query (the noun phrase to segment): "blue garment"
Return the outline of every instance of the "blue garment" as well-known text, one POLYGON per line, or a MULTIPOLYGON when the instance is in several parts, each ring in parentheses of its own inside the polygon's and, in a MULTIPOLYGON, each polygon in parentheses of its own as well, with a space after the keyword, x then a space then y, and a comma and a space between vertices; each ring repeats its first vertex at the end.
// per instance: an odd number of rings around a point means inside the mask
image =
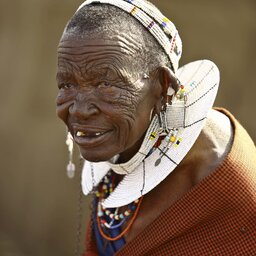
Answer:
MULTIPOLYGON (((97 219, 97 200, 95 197, 93 204, 93 226, 96 242, 99 255, 100 256, 112 256, 118 251, 125 245, 125 240, 124 238, 120 238, 119 240, 113 242, 105 240, 101 235, 98 228, 97 219)), ((115 228, 117 229, 109 230, 108 229, 110 238, 111 237, 114 237, 118 236, 121 232, 121 228, 115 228)))

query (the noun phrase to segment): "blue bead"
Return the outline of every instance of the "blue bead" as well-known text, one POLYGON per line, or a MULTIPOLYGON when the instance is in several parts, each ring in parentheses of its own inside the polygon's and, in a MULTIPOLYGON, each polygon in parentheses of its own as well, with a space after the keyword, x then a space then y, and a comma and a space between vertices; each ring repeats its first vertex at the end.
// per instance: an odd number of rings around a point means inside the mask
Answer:
POLYGON ((165 27, 168 25, 164 22, 162 22, 162 26, 165 27))
POLYGON ((137 206, 133 205, 129 208, 133 211, 135 211, 136 207, 137 206))

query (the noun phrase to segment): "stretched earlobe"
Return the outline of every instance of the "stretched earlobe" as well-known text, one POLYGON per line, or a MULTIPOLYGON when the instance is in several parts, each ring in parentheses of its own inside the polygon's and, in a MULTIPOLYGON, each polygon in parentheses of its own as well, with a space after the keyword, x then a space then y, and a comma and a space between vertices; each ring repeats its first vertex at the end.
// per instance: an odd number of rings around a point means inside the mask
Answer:
POLYGON ((156 104, 155 104, 153 113, 158 115, 158 113, 159 115, 163 107, 163 103, 162 102, 164 101, 160 100, 159 101, 158 100, 156 104))
POLYGON ((161 91, 159 91, 159 96, 160 96, 156 103, 154 107, 154 113, 159 115, 161 111, 165 111, 167 104, 171 102, 172 95, 176 94, 176 93, 179 89, 180 85, 179 81, 171 69, 165 66, 164 66, 157 68, 157 77, 159 86, 161 87, 161 91))
POLYGON ((164 109, 166 108, 166 104, 167 102, 171 104, 172 99, 173 95, 175 95, 179 89, 180 87, 180 82, 171 69, 165 66, 159 68, 159 80, 162 87, 162 95, 164 99, 163 101, 163 105, 162 105, 164 109))

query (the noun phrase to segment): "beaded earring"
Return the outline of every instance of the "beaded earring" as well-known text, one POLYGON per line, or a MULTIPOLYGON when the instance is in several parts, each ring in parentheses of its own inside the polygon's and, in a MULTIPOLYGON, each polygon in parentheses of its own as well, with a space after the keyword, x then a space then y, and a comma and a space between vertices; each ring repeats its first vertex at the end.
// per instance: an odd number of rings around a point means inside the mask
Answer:
POLYGON ((67 175, 69 178, 73 178, 75 174, 75 164, 73 162, 73 138, 70 132, 68 132, 67 134, 66 143, 67 147, 68 145, 69 158, 69 162, 67 166, 67 175))
POLYGON ((159 114, 158 117, 160 127, 159 130, 159 136, 166 136, 169 132, 169 130, 167 124, 166 110, 163 109, 159 114))
POLYGON ((94 172, 94 168, 93 163, 90 163, 91 174, 92 182, 92 186, 93 188, 91 193, 94 194, 97 189, 95 178, 94 172))

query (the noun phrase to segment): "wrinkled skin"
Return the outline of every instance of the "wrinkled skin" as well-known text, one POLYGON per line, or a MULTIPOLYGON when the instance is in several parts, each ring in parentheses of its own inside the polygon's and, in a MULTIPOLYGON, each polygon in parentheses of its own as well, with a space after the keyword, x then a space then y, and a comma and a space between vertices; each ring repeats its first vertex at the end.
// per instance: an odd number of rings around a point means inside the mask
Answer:
POLYGON ((145 133, 149 125, 152 113, 159 113, 161 107, 166 101, 167 88, 170 83, 171 76, 166 68, 160 68, 154 71, 149 74, 150 78, 146 80, 143 76, 143 69, 136 71, 131 61, 134 60, 136 47, 140 48, 131 37, 119 33, 115 38, 106 38, 102 35, 95 39, 87 38, 82 38, 72 35, 63 35, 58 48, 58 63, 57 80, 59 91, 57 98, 57 114, 64 122, 73 136, 75 141, 79 146, 82 156, 86 159, 93 162, 108 160, 119 153, 121 162, 129 160, 139 149, 145 133), (86 138, 79 138, 76 134, 77 131, 81 131, 86 134, 86 138), (102 134, 97 137, 96 134, 102 134))

